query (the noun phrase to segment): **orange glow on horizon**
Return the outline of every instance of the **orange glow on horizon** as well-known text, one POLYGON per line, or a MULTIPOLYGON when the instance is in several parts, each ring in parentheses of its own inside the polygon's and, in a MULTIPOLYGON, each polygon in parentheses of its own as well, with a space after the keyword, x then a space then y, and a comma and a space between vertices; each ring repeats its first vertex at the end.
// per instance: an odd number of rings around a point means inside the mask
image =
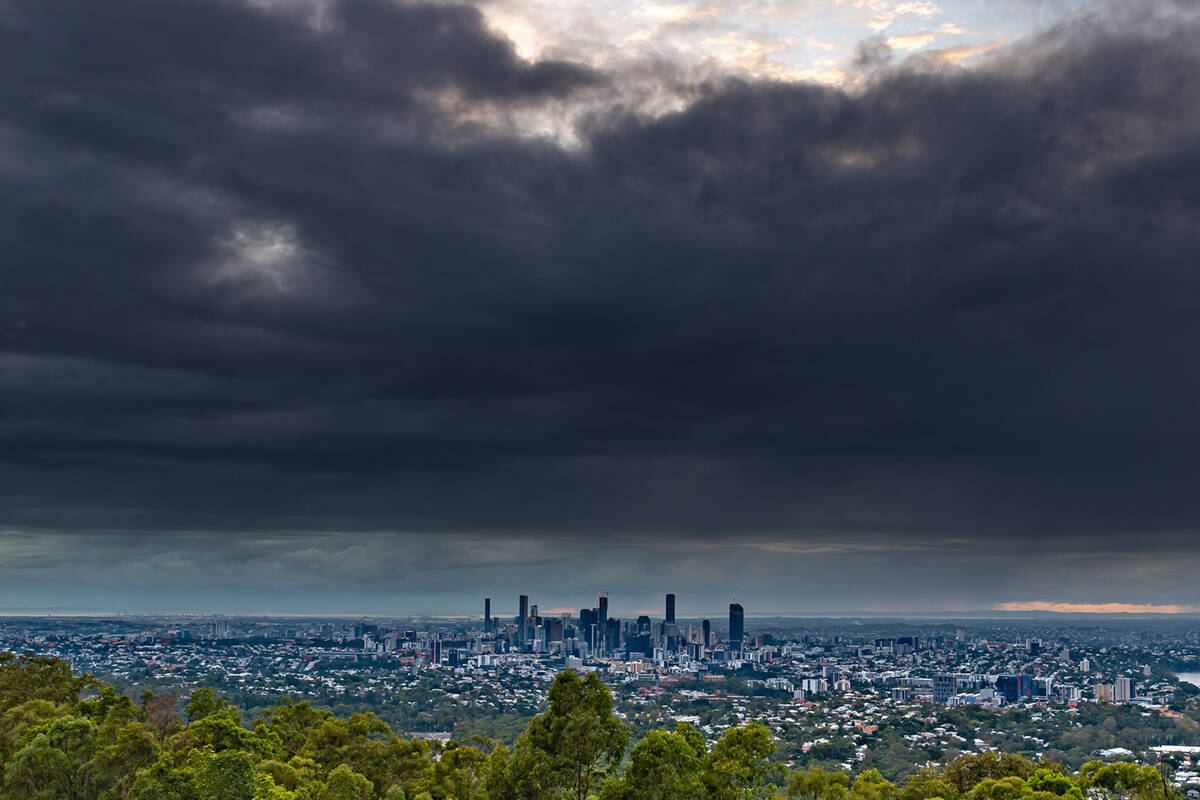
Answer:
POLYGON ((1062 613, 1108 613, 1179 614, 1200 612, 1200 607, 1189 605, 1109 602, 1105 603, 1076 603, 1033 601, 1018 601, 995 604, 994 610, 1013 611, 1042 611, 1062 613))

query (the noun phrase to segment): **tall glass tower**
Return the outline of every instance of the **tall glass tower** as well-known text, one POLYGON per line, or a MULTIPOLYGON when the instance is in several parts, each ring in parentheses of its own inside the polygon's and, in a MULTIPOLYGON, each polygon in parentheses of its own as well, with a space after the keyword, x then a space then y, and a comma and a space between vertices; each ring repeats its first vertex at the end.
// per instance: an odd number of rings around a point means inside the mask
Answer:
POLYGON ((740 604, 734 603, 729 604, 729 641, 732 649, 741 650, 744 636, 744 609, 740 604))
POLYGON ((527 645, 528 635, 528 608, 529 604, 527 595, 519 595, 519 633, 520 637, 519 650, 524 651, 527 645))

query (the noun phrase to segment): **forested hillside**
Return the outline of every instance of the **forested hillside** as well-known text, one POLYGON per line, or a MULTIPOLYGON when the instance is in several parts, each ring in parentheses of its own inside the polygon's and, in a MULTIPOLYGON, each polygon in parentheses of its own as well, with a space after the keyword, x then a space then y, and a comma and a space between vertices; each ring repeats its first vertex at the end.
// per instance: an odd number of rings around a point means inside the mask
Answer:
POLYGON ((711 746, 697 729, 681 722, 672 730, 653 730, 633 744, 628 726, 613 714, 610 691, 594 674, 561 673, 550 690, 548 708, 533 720, 511 748, 483 740, 440 743, 399 737, 371 713, 341 718, 303 702, 284 701, 249 721, 210 689, 196 689, 182 708, 174 698, 146 693, 137 702, 90 676, 74 675, 66 663, 55 659, 0 654, 0 756, 3 800, 478 800, 741 800, 745 798, 797 798, 823 800, 1180 800, 1179 794, 1153 767, 1092 762, 1073 774, 1053 762, 1034 762, 1018 755, 989 753, 961 757, 941 770, 926 769, 897 787, 872 769, 853 776, 816 767, 794 773, 773 759, 777 744, 767 727, 754 723, 732 728, 711 746))

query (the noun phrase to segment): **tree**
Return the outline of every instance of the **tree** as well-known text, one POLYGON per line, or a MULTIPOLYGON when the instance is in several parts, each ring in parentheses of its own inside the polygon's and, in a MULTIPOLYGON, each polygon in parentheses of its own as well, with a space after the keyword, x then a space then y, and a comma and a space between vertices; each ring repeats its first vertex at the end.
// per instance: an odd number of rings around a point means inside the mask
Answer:
POLYGON ((67 705, 75 703, 83 691, 98 684, 97 678, 90 675, 74 676, 68 663, 55 658, 36 656, 32 654, 15 656, 11 653, 0 653, 0 713, 31 700, 45 700, 56 704, 67 705))
POLYGON ((752 722, 744 726, 729 728, 704 759, 702 779, 707 795, 714 800, 737 800, 751 796, 761 784, 767 768, 767 761, 776 749, 774 739, 768 728, 759 723, 752 722))
POLYGON ((525 791, 537 791, 535 797, 564 795, 579 800, 585 800, 620 762, 629 740, 629 728, 613 715, 611 693, 595 674, 590 672, 585 679, 573 671, 565 671, 557 676, 548 693, 549 709, 533 719, 515 744, 510 766, 527 772, 510 776, 509 789, 515 784, 522 784, 525 791), (528 785, 531 778, 536 780, 535 785, 528 785))
POLYGON ((520 738, 517 745, 511 752, 504 746, 496 747, 489 757, 485 774, 486 795, 491 800, 551 800, 561 795, 551 768, 551 760, 548 754, 521 743, 520 738))
POLYGON ((227 709, 232 709, 232 705, 219 696, 212 688, 202 687, 192 692, 189 702, 185 708, 190 723, 200 720, 227 709))
POLYGON ((787 797, 797 800, 845 800, 849 778, 844 772, 827 770, 818 765, 813 765, 805 772, 795 771, 790 777, 787 784, 787 797))
POLYGON ((20 740, 32 729, 45 725, 51 720, 66 713, 63 707, 48 700, 31 700, 6 710, 0 717, 0 763, 6 762, 14 753, 20 740))
POLYGON ((870 769, 859 774, 854 781, 849 794, 850 800, 896 800, 898 791, 894 784, 886 780, 878 770, 870 769))
POLYGON ((199 792, 196 786, 194 770, 186 765, 176 765, 173 753, 164 751, 152 765, 138 771, 129 794, 131 800, 200 800, 199 792))
POLYGON ((1047 768, 1038 768, 1026 783, 1029 789, 1035 792, 1047 792, 1056 796, 1070 798, 1074 800, 1084 800, 1083 793, 1079 786, 1066 775, 1047 768))
POLYGON ((226 750, 214 753, 206 749, 193 752, 193 759, 189 759, 196 775, 196 784, 199 796, 203 800, 251 800, 256 792, 256 783, 251 756, 247 753, 234 750, 226 750))
POLYGON ((295 790, 303 781, 300 771, 290 764, 282 763, 276 760, 266 760, 259 763, 256 768, 258 772, 271 778, 273 784, 289 790, 295 790))
POLYGON ((94 721, 110 735, 123 726, 139 718, 138 711, 129 697, 118 692, 112 686, 100 686, 95 694, 76 703, 73 709, 75 715, 85 717, 94 721))
POLYGON ((484 780, 487 758, 484 754, 471 747, 465 747, 450 743, 433 768, 431 794, 435 800, 478 800, 483 797, 484 780))
POLYGON ((371 783, 364 775, 354 772, 349 766, 342 764, 332 771, 325 783, 316 796, 316 800, 370 800, 374 793, 374 789, 371 783))
POLYGON ((142 717, 155 733, 159 742, 163 742, 172 734, 183 728, 183 720, 175 710, 177 698, 170 696, 157 696, 152 692, 147 690, 142 695, 142 717))
POLYGON ((609 781, 601 795, 604 800, 691 800, 702 793, 701 769, 704 750, 702 738, 698 749, 685 733, 656 730, 649 732, 632 750, 629 765, 621 779, 609 781))
POLYGON ((62 717, 53 721, 45 732, 39 734, 17 752, 5 767, 4 782, 9 791, 32 800, 81 800, 91 796, 94 782, 92 759, 96 744, 97 726, 89 720, 76 717, 62 717))
POLYGON ((252 800, 300 800, 294 792, 284 787, 278 786, 269 775, 261 774, 256 777, 255 792, 252 800))
POLYGON ((277 706, 265 709, 255 725, 256 730, 263 727, 278 736, 286 757, 292 758, 301 752, 308 740, 310 731, 327 720, 333 718, 333 714, 329 711, 314 709, 309 701, 296 703, 289 697, 285 697, 277 706))
POLYGON ((138 722, 130 722, 119 729, 111 739, 112 743, 98 749, 94 759, 100 778, 106 785, 113 788, 119 797, 127 797, 136 778, 138 770, 148 766, 154 762, 158 753, 158 747, 151 732, 138 722))
POLYGON ((1114 800, 1158 800, 1163 797, 1165 791, 1169 792, 1157 770, 1151 766, 1140 766, 1130 763, 1107 763, 1094 761, 1083 765, 1080 771, 1080 782, 1089 795, 1110 798, 1114 800))
POLYGON ((1030 794, 1025 781, 1017 776, 1009 776, 1001 778, 985 778, 974 787, 968 795, 969 800, 1022 800, 1030 794))
MULTIPOLYGON (((425 740, 390 737, 387 742, 377 747, 373 768, 361 770, 380 788, 392 785, 401 787, 409 797, 415 797, 421 792, 429 790, 429 784, 433 777, 434 766, 432 753, 429 745, 425 740)), ((465 770, 471 757, 466 751, 455 755, 450 762, 465 770)), ((461 780, 471 783, 465 772, 456 777, 461 780)), ((471 748, 457 748, 467 751, 471 748)))
POLYGON ((987 752, 962 756, 949 764, 944 771, 942 777, 955 788, 958 794, 964 795, 971 791, 978 783, 987 778, 997 779, 1014 776, 1024 779, 1032 776, 1035 770, 1033 762, 1019 755, 1008 753, 987 752))
MULTIPOLYGON (((199 719, 187 726, 186 735, 194 747, 208 747, 217 752, 230 749, 238 750, 270 751, 270 747, 264 747, 263 743, 256 733, 248 730, 241 725, 235 709, 225 709, 199 719)), ((270 752, 261 752, 265 756, 270 752)))

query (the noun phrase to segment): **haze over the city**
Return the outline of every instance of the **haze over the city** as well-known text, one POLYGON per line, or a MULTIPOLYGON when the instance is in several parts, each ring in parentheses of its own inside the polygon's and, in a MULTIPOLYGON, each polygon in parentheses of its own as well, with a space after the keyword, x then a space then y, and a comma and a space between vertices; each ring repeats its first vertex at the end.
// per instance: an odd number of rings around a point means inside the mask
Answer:
POLYGON ((979 613, 1197 613, 1200 426, 1200 6, 1190 0, 1115 2, 804 0, 777 3, 320 0, 0 0, 0 612, 214 611, 313 614, 477 614, 485 594, 507 615, 523 593, 546 609, 584 609, 602 591, 623 615, 659 607, 664 590, 678 593, 680 617, 722 614, 734 597, 752 615, 979 613))

